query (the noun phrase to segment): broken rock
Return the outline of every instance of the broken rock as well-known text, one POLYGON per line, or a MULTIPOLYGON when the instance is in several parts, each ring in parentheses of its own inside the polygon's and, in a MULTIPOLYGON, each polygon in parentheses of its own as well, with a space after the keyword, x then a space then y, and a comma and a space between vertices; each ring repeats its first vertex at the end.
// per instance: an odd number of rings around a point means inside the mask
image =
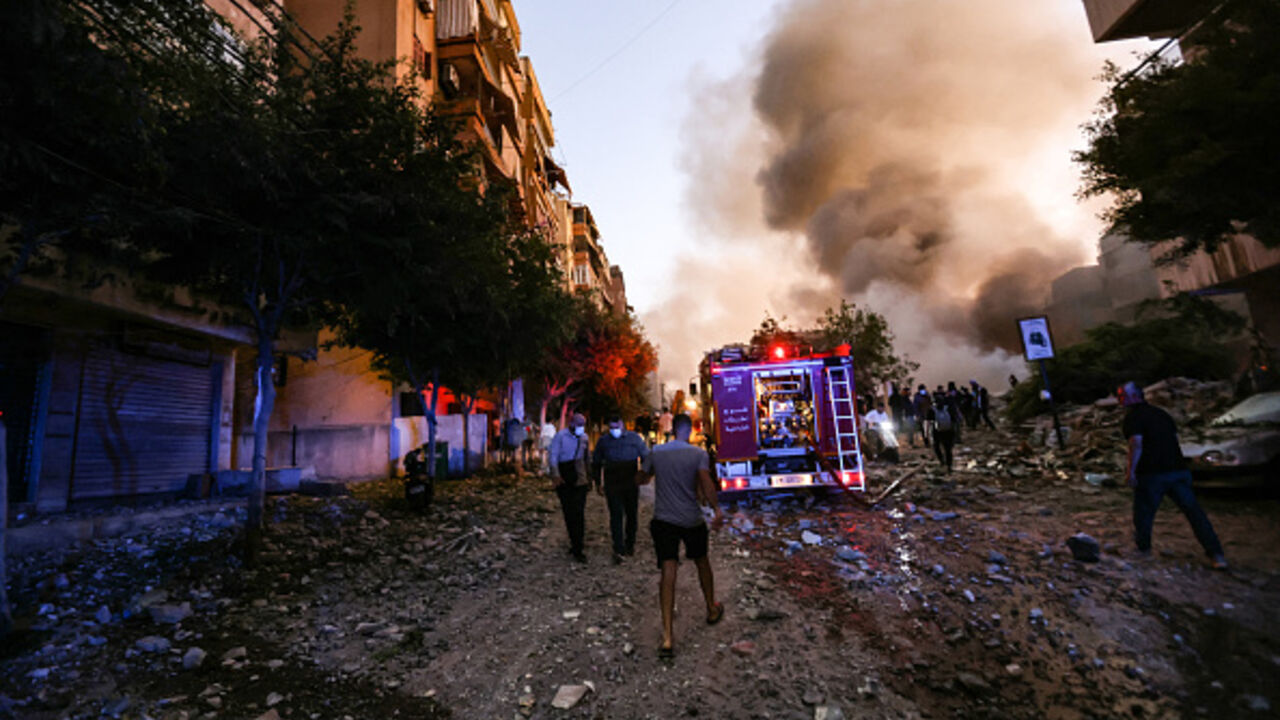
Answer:
POLYGON ((827 706, 819 706, 815 708, 814 720, 845 720, 845 716, 842 711, 840 705, 831 705, 827 706))
POLYGON ((170 641, 166 638, 158 636, 146 636, 136 641, 135 645, 140 649, 146 652, 157 653, 167 652, 170 648, 170 641))
POLYGON ((191 615, 191 608, 190 603, 185 602, 180 605, 167 604, 153 605, 149 609, 153 621, 159 624, 176 624, 180 622, 191 615))
POLYGON ((1100 561, 1101 547, 1097 540, 1084 533, 1079 533, 1064 541, 1076 561, 1084 562, 1096 562, 1100 561))
POLYGON ((553 707, 560 709, 569 709, 574 707, 585 695, 588 691, 587 685, 561 685, 551 703, 553 707))
POLYGON ((206 651, 199 647, 190 647, 184 654, 182 660, 184 669, 191 670, 201 666, 207 655, 206 651))

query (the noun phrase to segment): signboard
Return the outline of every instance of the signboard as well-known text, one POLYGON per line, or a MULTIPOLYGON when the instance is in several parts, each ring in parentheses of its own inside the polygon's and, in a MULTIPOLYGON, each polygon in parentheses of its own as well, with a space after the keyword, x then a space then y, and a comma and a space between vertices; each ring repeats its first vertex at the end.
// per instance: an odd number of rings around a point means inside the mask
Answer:
POLYGON ((511 417, 518 419, 522 422, 525 420, 525 401, 522 378, 516 378, 510 382, 509 390, 511 417))
POLYGON ((754 459, 758 454, 756 438, 755 398, 751 371, 741 369, 726 368, 712 377, 713 391, 717 408, 718 460, 733 460, 754 459))
POLYGON ((1043 315, 1018 319, 1018 324, 1025 356, 1028 361, 1032 361, 1053 358, 1054 354, 1051 334, 1047 317, 1043 315))

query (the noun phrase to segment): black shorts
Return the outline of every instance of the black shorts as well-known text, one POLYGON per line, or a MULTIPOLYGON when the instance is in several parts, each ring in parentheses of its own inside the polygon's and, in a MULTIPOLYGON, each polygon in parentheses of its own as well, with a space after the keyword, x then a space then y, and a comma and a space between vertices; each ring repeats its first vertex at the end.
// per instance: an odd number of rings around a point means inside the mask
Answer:
POLYGON ((659 567, 667 560, 678 560, 680 542, 684 543, 686 559, 695 560, 706 557, 708 552, 708 529, 705 523, 688 528, 655 519, 651 519, 650 530, 659 567))

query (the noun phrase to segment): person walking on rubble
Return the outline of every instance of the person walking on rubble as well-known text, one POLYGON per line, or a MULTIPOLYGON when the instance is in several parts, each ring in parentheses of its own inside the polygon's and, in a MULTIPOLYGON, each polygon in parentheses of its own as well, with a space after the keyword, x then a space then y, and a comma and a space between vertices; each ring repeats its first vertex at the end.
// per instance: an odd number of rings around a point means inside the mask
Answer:
POLYGON ((550 448, 549 467, 553 480, 553 484, 560 501, 570 543, 570 553, 580 564, 587 561, 584 551, 585 517, 585 506, 590 487, 590 481, 587 471, 588 440, 585 433, 586 417, 579 413, 575 413, 569 426, 558 432, 553 439, 550 448))
POLYGON ((707 611, 706 624, 716 624, 724 617, 724 605, 716 600, 713 573, 708 557, 709 532, 699 504, 707 504, 714 510, 714 526, 719 527, 724 518, 717 500, 717 489, 710 473, 710 460, 706 450, 689 444, 693 423, 689 415, 681 413, 673 418, 672 429, 675 439, 652 450, 645 461, 643 483, 655 480, 654 516, 649 526, 660 571, 660 601, 662 624, 662 641, 657 654, 663 659, 674 658, 673 639, 674 603, 680 544, 684 545, 686 558, 696 565, 707 611))
POLYGON ((990 430, 996 430, 995 426, 989 416, 990 406, 990 395, 988 389, 980 384, 975 380, 971 378, 970 383, 973 389, 973 394, 975 398, 975 407, 977 416, 990 430))
MULTIPOLYGON (((913 405, 922 443, 927 448, 931 446, 932 432, 932 422, 929 416, 929 412, 932 408, 932 400, 925 385, 921 383, 913 400, 913 405)), ((914 433, 911 440, 914 447, 914 433)))
POLYGON ((623 557, 633 555, 637 532, 638 494, 637 475, 640 469, 640 463, 648 457, 650 451, 646 442, 639 434, 625 430, 621 416, 615 415, 608 419, 608 432, 600 437, 595 446, 592 465, 592 480, 597 481, 603 476, 604 491, 609 514, 614 564, 620 564, 623 557))
POLYGON ((952 406, 944 402, 927 410, 928 418, 931 422, 934 453, 944 467, 947 474, 951 472, 953 464, 953 452, 956 439, 959 420, 956 416, 952 406))
POLYGON ((1222 546, 1209 519, 1199 504, 1191 488, 1191 475, 1181 451, 1175 423, 1166 411, 1147 403, 1142 389, 1131 381, 1124 384, 1117 392, 1122 405, 1128 409, 1122 424, 1122 431, 1129 444, 1125 469, 1127 483, 1134 490, 1133 519, 1135 530, 1135 543, 1139 552, 1145 555, 1150 553, 1155 515, 1165 495, 1169 495, 1187 519, 1195 535, 1215 569, 1226 569, 1228 565, 1222 546))

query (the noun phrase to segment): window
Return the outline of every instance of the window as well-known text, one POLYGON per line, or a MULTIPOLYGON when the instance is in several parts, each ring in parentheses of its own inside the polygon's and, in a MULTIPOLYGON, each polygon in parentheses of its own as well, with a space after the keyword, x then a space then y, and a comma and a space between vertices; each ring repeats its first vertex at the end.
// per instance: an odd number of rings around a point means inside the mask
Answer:
POLYGON ((427 52, 416 33, 413 38, 413 65, 415 70, 426 80, 430 80, 432 75, 432 62, 431 53, 427 52))

